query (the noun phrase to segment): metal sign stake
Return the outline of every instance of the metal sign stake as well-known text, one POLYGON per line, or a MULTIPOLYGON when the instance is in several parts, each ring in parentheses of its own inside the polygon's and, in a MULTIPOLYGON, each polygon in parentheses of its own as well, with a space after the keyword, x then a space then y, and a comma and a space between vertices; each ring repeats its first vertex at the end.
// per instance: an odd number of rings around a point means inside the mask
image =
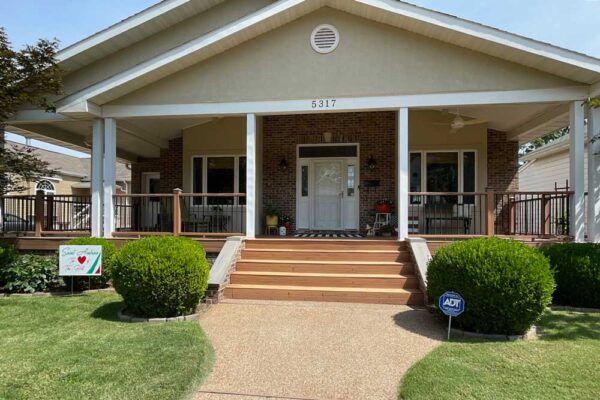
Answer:
POLYGON ((448 332, 447 339, 450 340, 451 330, 451 328, 452 316, 449 316, 448 332))

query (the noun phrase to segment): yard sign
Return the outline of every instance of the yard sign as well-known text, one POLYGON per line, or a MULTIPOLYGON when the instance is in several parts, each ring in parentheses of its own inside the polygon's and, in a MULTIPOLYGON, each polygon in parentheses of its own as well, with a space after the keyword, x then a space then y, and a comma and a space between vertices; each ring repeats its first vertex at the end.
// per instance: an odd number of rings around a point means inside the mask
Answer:
POLYGON ((465 306, 465 302, 463 298, 457 293, 449 291, 440 296, 438 304, 439 309, 446 315, 449 317, 448 332, 448 341, 450 337, 452 317, 456 317, 460 315, 464 312, 465 306))
POLYGON ((102 276, 102 246, 68 246, 64 245, 59 247, 59 276, 102 276))

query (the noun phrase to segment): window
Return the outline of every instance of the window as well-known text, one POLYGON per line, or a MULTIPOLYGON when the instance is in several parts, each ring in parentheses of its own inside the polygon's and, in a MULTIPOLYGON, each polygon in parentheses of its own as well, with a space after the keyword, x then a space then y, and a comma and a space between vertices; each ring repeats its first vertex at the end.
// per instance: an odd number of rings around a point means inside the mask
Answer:
POLYGON ((48 180, 42 180, 37 183, 36 187, 36 191, 43 191, 45 195, 51 195, 55 194, 55 187, 53 183, 48 180))
MULTIPOLYGON (((429 152, 412 152, 410 155, 410 192, 417 192, 422 191, 424 187, 426 192, 476 192, 476 153, 473 151, 431 151, 429 152)), ((443 203, 456 203, 458 197, 452 196, 439 196, 436 201, 443 203)), ((462 202, 466 204, 473 204, 474 200, 473 196, 464 196, 462 202)), ((421 204, 421 199, 417 196, 411 196, 411 204, 421 204)))
POLYGON ((301 185, 302 197, 308 197, 309 193, 309 167, 305 165, 301 167, 301 185))
POLYGON ((355 166, 353 165, 348 165, 347 168, 347 196, 350 197, 354 197, 355 193, 355 182, 356 178, 355 173, 355 166))
MULTIPOLYGON (((192 185, 194 193, 207 193, 211 194, 226 193, 246 193, 246 156, 199 156, 193 158, 192 167, 192 185)), ((246 198, 230 197, 214 197, 209 199, 207 204, 212 205, 246 205, 246 198)), ((204 204, 204 199, 199 197, 194 199, 194 205, 200 205, 204 204)))

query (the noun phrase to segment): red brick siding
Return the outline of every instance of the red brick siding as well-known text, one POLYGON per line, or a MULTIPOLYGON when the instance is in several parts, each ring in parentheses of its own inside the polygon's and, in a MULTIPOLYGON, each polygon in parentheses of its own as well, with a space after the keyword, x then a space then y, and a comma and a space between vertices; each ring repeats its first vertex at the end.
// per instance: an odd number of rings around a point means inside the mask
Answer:
POLYGON ((141 193, 142 187, 142 174, 146 172, 156 172, 160 173, 160 191, 163 193, 172 193, 173 189, 178 188, 182 188, 183 184, 183 138, 177 138, 169 141, 169 149, 161 149, 160 158, 141 159, 137 162, 132 164, 132 178, 131 189, 132 193, 141 193))
POLYGON ((397 114, 393 112, 373 112, 369 113, 315 114, 304 115, 270 116, 264 117, 263 125, 264 143, 263 169, 264 173, 263 186, 263 206, 274 206, 282 212, 295 218, 296 214, 296 149, 298 144, 321 143, 321 135, 325 132, 331 132, 335 142, 351 142, 360 144, 360 184, 367 180, 380 180, 380 186, 376 188, 361 188, 360 193, 360 229, 364 230, 366 223, 373 223, 373 211, 376 201, 381 198, 396 199, 395 181, 396 173, 396 125, 397 114), (367 168, 367 160, 372 156, 377 160, 377 167, 372 171, 367 168), (289 165, 286 171, 280 171, 279 164, 284 157, 289 165))
POLYGON ((519 143, 516 141, 507 141, 507 136, 505 132, 492 130, 488 130, 487 139, 487 166, 488 182, 487 186, 488 190, 499 191, 514 191, 518 190, 518 159, 519 143))

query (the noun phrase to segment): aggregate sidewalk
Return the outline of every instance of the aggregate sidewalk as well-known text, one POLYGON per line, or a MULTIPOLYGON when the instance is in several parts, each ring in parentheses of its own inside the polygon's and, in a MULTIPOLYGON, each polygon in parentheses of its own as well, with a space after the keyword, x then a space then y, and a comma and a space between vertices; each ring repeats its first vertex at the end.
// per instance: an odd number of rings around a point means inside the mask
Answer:
POLYGON ((314 400, 355 399, 396 399, 398 385, 403 374, 417 361, 438 345, 444 336, 444 329, 427 310, 403 306, 330 303, 259 301, 254 300, 226 300, 214 306, 201 318, 200 323, 215 348, 216 360, 213 370, 195 396, 194 400, 252 400, 275 399, 314 400))

